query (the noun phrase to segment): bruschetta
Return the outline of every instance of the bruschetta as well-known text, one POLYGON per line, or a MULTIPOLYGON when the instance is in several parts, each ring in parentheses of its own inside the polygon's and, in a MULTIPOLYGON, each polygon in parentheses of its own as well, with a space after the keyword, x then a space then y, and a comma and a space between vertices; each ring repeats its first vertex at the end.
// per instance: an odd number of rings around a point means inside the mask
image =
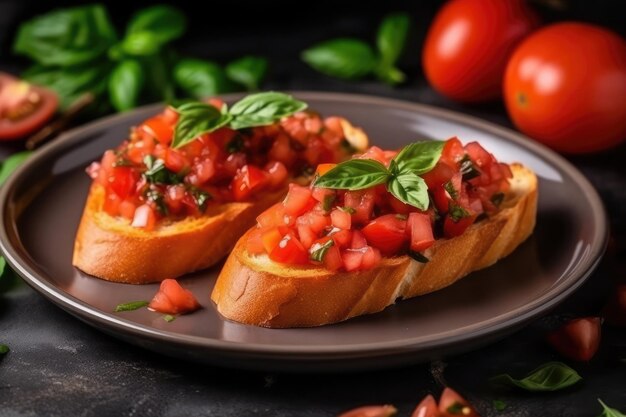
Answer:
POLYGON ((414 143, 395 153, 373 147, 358 158, 335 165, 320 165, 317 178, 310 187, 293 184, 286 198, 260 215, 255 226, 241 238, 228 258, 215 284, 211 297, 221 315, 230 320, 258 326, 279 328, 319 326, 382 310, 397 301, 436 291, 452 284, 473 271, 488 267, 509 254, 531 234, 535 225, 537 201, 537 178, 531 170, 521 165, 500 163, 477 142, 463 145, 458 139, 414 143))
POLYGON ((238 239, 254 222, 260 213, 283 198, 290 180, 304 185, 309 182, 318 163, 338 162, 367 147, 367 135, 341 117, 323 117, 306 109, 306 104, 284 94, 272 92, 250 95, 229 107, 218 100, 185 103, 175 108, 171 107, 131 129, 130 137, 115 149, 107 150, 100 161, 89 166, 87 171, 93 180, 76 236, 72 264, 88 274, 111 281, 138 284, 160 281, 212 266, 228 254, 238 239))

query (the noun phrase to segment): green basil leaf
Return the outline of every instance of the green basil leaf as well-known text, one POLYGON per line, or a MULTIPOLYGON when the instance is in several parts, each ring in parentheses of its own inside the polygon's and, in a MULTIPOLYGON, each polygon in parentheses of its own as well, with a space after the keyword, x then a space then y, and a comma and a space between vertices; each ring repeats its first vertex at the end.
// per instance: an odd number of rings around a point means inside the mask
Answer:
POLYGON ((176 318, 175 316, 168 314, 163 316, 164 321, 168 322, 169 323, 175 320, 176 318))
POLYGON ((46 86, 55 91, 59 96, 61 109, 65 110, 77 99, 84 93, 91 92, 96 98, 100 98, 106 93, 108 85, 108 74, 111 66, 105 62, 98 62, 93 65, 87 66, 76 66, 64 68, 54 67, 33 66, 22 74, 25 79, 35 84, 46 86))
POLYGON ((6 261, 3 256, 2 258, 0 255, 0 277, 1 279, 3 275, 6 267, 6 261))
POLYGON ((203 214, 206 210, 208 203, 214 197, 210 193, 197 187, 189 186, 187 189, 190 193, 198 209, 203 214))
POLYGON ((398 199, 406 204, 413 206, 421 210, 427 210, 430 202, 427 185, 423 179, 414 173, 410 172, 401 172, 401 173, 393 176, 387 185, 388 191, 398 199))
POLYGON ((3 344, 0 344, 0 355, 3 355, 9 352, 10 350, 10 349, 7 345, 3 344))
POLYGON ((139 58, 145 73, 146 83, 143 93, 148 100, 163 101, 170 101, 174 99, 175 95, 172 69, 174 65, 173 63, 174 59, 173 54, 169 49, 165 48, 160 50, 157 54, 139 58))
POLYGON ((371 47, 366 43, 357 39, 345 38, 339 38, 318 44, 302 52, 301 56, 302 60, 316 70, 329 76, 347 79, 357 79, 369 74, 374 70, 377 64, 377 59, 371 47))
POLYGON ((412 172, 418 175, 423 174, 432 170, 440 158, 445 142, 443 141, 423 141, 410 144, 404 147, 393 160, 397 167, 397 172, 403 173, 406 172, 412 172))
POLYGON ((202 99, 226 92, 230 90, 230 84, 223 69, 218 65, 209 61, 194 59, 183 59, 174 67, 174 79, 177 85, 182 89, 185 94, 198 99, 202 99))
POLYGON ((377 71, 378 76, 387 82, 394 84, 405 81, 405 74, 396 68, 395 64, 404 49, 406 39, 410 24, 410 18, 408 14, 404 13, 394 13, 386 17, 381 23, 378 30, 377 39, 377 46, 380 53, 380 62, 377 71))
POLYGON ((179 119, 176 125, 172 145, 175 149, 191 142, 203 134, 211 132, 229 123, 232 118, 229 114, 223 114, 213 106, 205 103, 197 102, 186 103, 177 108, 179 115, 179 119))
POLYGON ((28 56, 39 64, 50 66, 73 66, 87 63, 106 53, 109 47, 115 43, 116 39, 115 30, 109 19, 105 8, 101 5, 90 5, 58 10, 36 17, 22 24, 19 28, 13 48, 16 53, 28 56))
POLYGON ((494 399, 492 403, 493 403, 493 407, 497 410, 495 411, 503 411, 507 406, 507 405, 504 401, 496 399, 494 399))
POLYGON ((329 239, 326 243, 322 244, 317 243, 312 246, 310 250, 310 259, 318 262, 322 262, 325 256, 328 251, 334 244, 333 239, 329 239))
POLYGON ((334 167, 326 173, 315 180, 314 186, 325 188, 339 189, 358 190, 372 187, 387 182, 391 174, 384 165, 377 161, 369 159, 353 159, 341 163, 334 167))
POLYGON ((246 87, 247 90, 252 91, 258 90, 260 84, 267 73, 268 63, 267 59, 261 57, 251 56, 245 56, 228 64, 225 69, 227 76, 232 80, 246 87))
POLYGON ((114 311, 117 312, 132 311, 145 307, 149 305, 149 301, 131 301, 133 302, 124 303, 117 305, 114 311))
POLYGON ((185 32, 187 24, 185 16, 179 9, 168 5, 158 5, 146 8, 140 11, 132 18, 127 27, 127 36, 143 32, 150 32, 157 43, 162 44, 178 38, 185 32))
POLYGON ((0 185, 2 185, 6 180, 32 153, 31 151, 21 151, 13 154, 3 161, 0 170, 0 185))
POLYGON ((622 413, 616 409, 608 407, 602 400, 598 399, 598 402, 602 405, 603 409, 603 412, 597 417, 626 417, 625 413, 622 413))
POLYGON ((579 382, 582 378, 576 371, 565 364, 560 362, 548 362, 535 369, 523 379, 516 379, 507 374, 498 375, 490 379, 492 384, 513 387, 518 387, 528 391, 556 391, 566 388, 579 382))
POLYGON ((141 65, 136 60, 123 60, 113 70, 109 78, 108 86, 110 101, 114 108, 118 111, 124 111, 132 109, 138 105, 140 94, 144 84, 144 78, 141 65))
POLYGON ((234 104, 229 111, 233 118, 230 126, 235 129, 239 129, 257 126, 262 126, 271 124, 285 117, 307 108, 307 104, 301 101, 295 99, 291 96, 283 93, 273 92, 250 94, 234 104))
POLYGON ((139 32, 131 33, 126 36, 121 43, 121 49, 126 55, 135 56, 148 56, 156 54, 161 49, 161 43, 157 35, 149 31, 141 31, 139 32))

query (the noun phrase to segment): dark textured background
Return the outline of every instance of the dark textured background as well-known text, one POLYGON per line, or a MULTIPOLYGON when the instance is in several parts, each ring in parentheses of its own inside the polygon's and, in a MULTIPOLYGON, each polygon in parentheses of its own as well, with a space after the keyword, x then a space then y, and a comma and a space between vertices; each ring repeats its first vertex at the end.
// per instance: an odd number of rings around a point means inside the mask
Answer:
MULTIPOLYGON (((553 394, 495 393, 486 383, 488 377, 505 371, 520 375, 545 362, 559 358, 543 341, 543 334, 567 316, 598 314, 614 281, 626 278, 626 175, 623 168, 626 152, 625 146, 600 155, 569 158, 593 183, 603 198, 612 223, 612 243, 600 267, 582 288, 550 315, 538 320, 513 336, 477 351, 445 358, 432 363, 379 372, 356 374, 298 375, 246 372, 206 367, 174 360, 119 342, 69 316, 23 285, 0 296, 0 343, 10 344, 11 352, 0 360, 0 416, 48 415, 53 416, 249 416, 332 416, 343 410, 367 403, 394 403, 405 416, 427 392, 438 395, 444 382, 457 389, 479 409, 483 416, 599 416, 598 396, 614 407, 626 410, 626 335, 623 329, 604 327, 601 351, 589 364, 571 364, 584 378, 583 384, 553 394), (496 397, 509 405, 503 412, 496 412, 491 403, 496 397)), ((354 92, 399 98, 461 111, 511 127, 500 103, 468 107, 445 100, 427 86, 420 69, 421 44, 430 20, 441 1, 400 2, 396 1, 377 2, 375 7, 356 1, 314 2, 272 1, 268 2, 238 1, 219 6, 209 2, 177 2, 191 17, 189 34, 176 45, 181 53, 224 62, 250 52, 270 57, 272 67, 265 88, 354 92), (299 51, 317 41, 336 36, 356 36, 373 40, 376 26, 386 11, 405 10, 414 16, 414 25, 401 65, 410 78, 406 85, 394 89, 372 81, 348 82, 334 80, 312 71, 297 59, 299 51), (280 16, 288 11, 289 20, 280 16)), ((27 63, 10 54, 10 43, 19 21, 54 7, 80 3, 76 1, 0 1, 0 70, 17 71, 27 63)), ((624 2, 575 0, 567 2, 568 10, 556 11, 538 6, 546 21, 575 19, 603 24, 623 34, 626 29, 620 7, 624 2)), ((140 1, 109 6, 117 25, 123 25, 134 10, 149 3, 140 1)), ((2 145, 0 151, 3 156, 15 150, 15 146, 2 145)))

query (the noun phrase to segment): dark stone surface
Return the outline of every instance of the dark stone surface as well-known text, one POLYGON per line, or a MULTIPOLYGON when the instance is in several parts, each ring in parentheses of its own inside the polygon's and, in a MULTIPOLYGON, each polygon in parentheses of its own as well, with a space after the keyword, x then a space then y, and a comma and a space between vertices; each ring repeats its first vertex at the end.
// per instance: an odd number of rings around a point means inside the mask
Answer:
MULTIPOLYGON (((9 345, 12 351, 0 359, 0 416, 142 416, 332 416, 343 410, 368 403, 394 403, 405 417, 426 393, 439 394, 444 383, 465 394, 484 416, 576 417, 600 415, 596 397, 623 411, 626 407, 626 331, 604 326, 601 351, 589 364, 570 363, 585 379, 581 384, 559 393, 539 394, 494 391, 486 382, 490 376, 507 371, 519 377, 542 363, 560 358, 543 341, 544 334, 566 317, 599 314, 614 281, 626 279, 626 176, 623 169, 625 146, 596 156, 569 158, 592 182, 601 194, 611 220, 613 241, 602 263, 587 283, 550 315, 540 319, 510 337, 479 350, 445 358, 438 362, 378 372, 353 374, 295 375, 248 372, 199 366, 164 357, 121 342, 103 334, 68 315, 22 284, 0 296, 0 342, 9 345), (507 402, 507 409, 498 413, 492 405, 493 398, 507 402)), ((252 1, 241 3, 236 17, 212 22, 208 14, 200 15, 196 5, 184 1, 191 15, 193 28, 179 49, 186 54, 225 61, 245 53, 260 53, 271 57, 272 71, 265 88, 354 92, 387 96, 440 106, 467 113, 510 127, 503 108, 499 103, 469 107, 447 101, 427 86, 419 68, 420 44, 438 1, 415 3, 386 2, 370 10, 359 2, 346 2, 330 8, 318 3, 295 7, 296 14, 287 23, 276 15, 291 2, 274 2, 267 19, 253 19, 262 7, 252 1), (356 35, 371 39, 380 15, 394 9, 412 11, 415 25, 402 65, 411 80, 405 85, 394 89, 372 81, 354 83, 332 80, 314 72, 296 59, 299 51, 315 41, 341 35, 356 35)), ((75 2, 1 2, 0 6, 0 45, 2 49, 1 70, 23 68, 23 61, 6 57, 13 31, 20 19, 58 4, 70 4, 75 2)), ((548 19, 576 17, 606 24, 623 31, 614 1, 596 1, 591 10, 589 2, 575 1, 568 12, 543 12, 548 19)), ((112 6, 115 21, 124 22, 132 10, 121 6, 112 6)), ((0 154, 12 153, 15 146, 1 146, 0 154)))

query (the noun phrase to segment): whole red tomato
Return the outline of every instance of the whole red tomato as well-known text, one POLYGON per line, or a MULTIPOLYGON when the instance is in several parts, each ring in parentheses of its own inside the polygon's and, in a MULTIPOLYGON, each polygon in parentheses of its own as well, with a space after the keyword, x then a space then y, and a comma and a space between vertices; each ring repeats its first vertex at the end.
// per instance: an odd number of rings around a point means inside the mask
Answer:
POLYGON ((518 46, 511 58, 507 67, 504 82, 504 96, 507 110, 515 125, 524 133, 559 151, 569 153, 581 153, 605 149, 617 144, 626 138, 626 42, 615 33, 589 24, 573 23, 559 23, 544 28, 531 35, 518 46))
POLYGON ((454 100, 473 102, 485 101, 499 97, 501 93, 501 85, 507 61, 517 44, 539 25, 539 19, 524 0, 451 0, 439 11, 429 29, 422 54, 423 69, 429 82, 436 90, 454 100))

